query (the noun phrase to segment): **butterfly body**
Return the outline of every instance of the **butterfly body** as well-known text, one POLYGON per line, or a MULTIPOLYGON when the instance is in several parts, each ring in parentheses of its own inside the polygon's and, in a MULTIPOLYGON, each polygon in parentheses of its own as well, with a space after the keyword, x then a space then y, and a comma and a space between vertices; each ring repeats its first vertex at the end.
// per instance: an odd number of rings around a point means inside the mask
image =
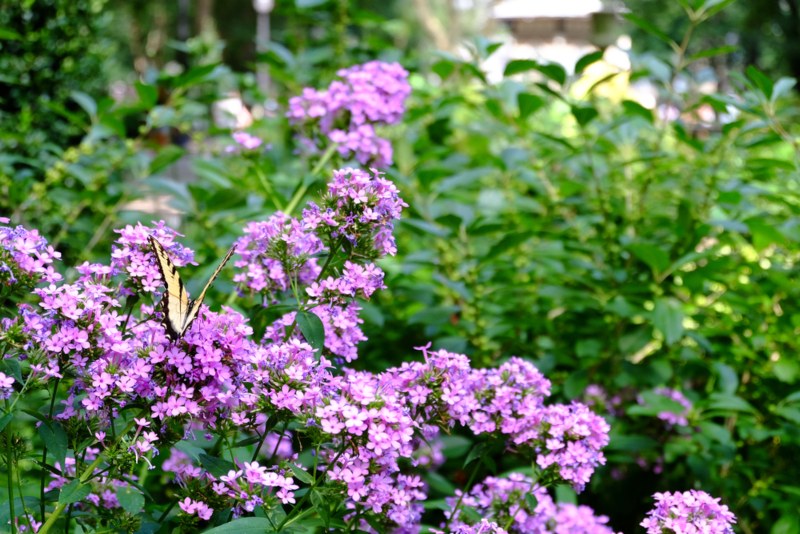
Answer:
POLYGON ((171 260, 166 250, 152 235, 149 239, 152 250, 156 257, 161 276, 166 288, 162 298, 161 305, 163 316, 163 325, 168 336, 173 342, 178 340, 186 333, 198 314, 207 291, 234 252, 235 247, 231 248, 216 269, 197 298, 190 299, 175 265, 171 260))

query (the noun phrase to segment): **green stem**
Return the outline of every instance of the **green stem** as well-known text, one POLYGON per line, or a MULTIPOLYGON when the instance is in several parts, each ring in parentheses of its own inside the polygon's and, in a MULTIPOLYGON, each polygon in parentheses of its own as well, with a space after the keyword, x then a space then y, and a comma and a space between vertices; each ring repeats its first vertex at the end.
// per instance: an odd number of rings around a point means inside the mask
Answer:
MULTIPOLYGON (((304 181, 296 191, 289 203, 283 211, 286 215, 291 215, 307 191, 310 183, 304 181)), ((311 171, 311 176, 318 176, 324 166, 331 158, 338 147, 338 143, 334 143, 328 147, 326 151, 315 166, 311 171)))
MULTIPOLYGON (((66 508, 67 504, 59 502, 51 514, 38 532, 41 534, 47 534, 66 508)), ((96 469, 103 459, 103 453, 97 455, 97 457, 89 466, 84 469, 79 478, 79 484, 84 484, 91 479, 96 469)), ((116 446, 119 442, 135 424, 135 419, 143 415, 147 410, 143 410, 130 421, 125 429, 120 433, 120 437, 115 440, 114 446, 116 446)), ((87 452, 84 449, 84 454, 87 452)), ((112 430, 114 426, 112 423, 112 430)))
POLYGON ((448 527, 454 517, 455 517, 464 497, 467 493, 472 485, 477 474, 479 470, 481 462, 476 461, 475 466, 466 485, 464 489, 461 493, 449 517, 444 526, 443 530, 447 531, 448 527))
POLYGON ((6 453, 7 475, 7 483, 11 529, 12 534, 16 534, 17 530, 13 486, 13 476, 15 460, 14 461, 12 435, 10 426, 7 426, 4 433, 6 438, 6 453))
POLYGON ((283 211, 280 202, 275 194, 273 189, 269 181, 261 170, 256 163, 253 163, 253 167, 256 175, 264 190, 268 198, 270 198, 272 202, 278 211, 283 211))
MULTIPOLYGON (((316 488, 318 481, 316 477, 317 473, 317 461, 319 454, 319 450, 316 451, 314 468, 312 475, 312 483, 308 490, 287 516, 283 520, 276 530, 279 531, 288 524, 295 521, 311 512, 313 510, 308 510, 298 515, 297 512, 309 497, 312 491, 316 488)), ((328 467, 334 465, 345 451, 345 447, 340 451, 339 451, 332 461, 328 463, 328 467)))
MULTIPOLYGON (((40 509, 41 517, 44 518, 45 514, 45 477, 47 472, 44 468, 47 462, 47 452, 48 454, 47 442, 45 441, 43 446, 42 455, 42 471, 40 475, 40 509)), ((51 399, 48 418, 52 420, 54 409, 57 390, 61 379, 57 378, 54 382, 53 391, 51 395, 51 399)), ((65 469, 63 465, 61 469, 65 469)))
MULTIPOLYGON (((321 280, 335 255, 343 242, 344 238, 342 236, 331 249, 321 270, 314 282, 318 282, 321 280)), ((297 322, 297 315, 295 319, 288 329, 284 338, 284 342, 288 341, 296 328, 297 322)), ((305 306, 301 306, 298 301, 298 311, 305 306)))

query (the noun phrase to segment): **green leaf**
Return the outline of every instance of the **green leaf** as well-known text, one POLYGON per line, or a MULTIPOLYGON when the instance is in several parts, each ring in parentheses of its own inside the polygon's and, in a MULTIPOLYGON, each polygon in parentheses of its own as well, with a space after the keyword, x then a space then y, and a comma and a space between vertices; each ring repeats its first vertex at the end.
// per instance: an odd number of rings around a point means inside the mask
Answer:
POLYGON ((585 126, 595 118, 597 117, 599 113, 594 107, 588 106, 572 106, 571 112, 580 126, 585 126))
POLYGON ((703 50, 689 56, 688 62, 693 62, 702 59, 722 55, 733 53, 738 51, 739 47, 731 45, 725 45, 723 46, 715 47, 708 49, 703 50))
POLYGON ((166 168, 181 158, 185 152, 184 149, 174 145, 168 145, 161 150, 151 162, 148 171, 149 175, 153 175, 166 168))
POLYGON ((144 507, 145 499, 142 493, 132 486, 126 486, 122 487, 117 487, 115 492, 121 507, 127 512, 132 515, 136 515, 140 513, 144 507))
POLYGON ((313 480, 312 476, 306 471, 300 467, 292 463, 293 464, 289 464, 291 470, 295 477, 302 482, 306 484, 312 484, 313 480))
POLYGON ((297 312, 297 324, 306 341, 315 349, 321 352, 324 348, 325 336, 325 331, 324 326, 321 320, 316 314, 305 311, 297 312))
POLYGON ((774 88, 773 83, 770 78, 765 75, 752 65, 747 67, 745 74, 750 79, 766 98, 767 100, 771 100, 774 88))
POLYGON ((2 372, 8 376, 12 376, 20 384, 24 383, 22 375, 21 368, 19 360, 11 358, 7 358, 0 361, 0 372, 2 372))
POLYGON ((670 298, 660 298, 655 301, 655 307, 653 313, 653 326, 663 334, 666 343, 669 345, 673 344, 681 339, 684 331, 683 324, 684 315, 680 303, 676 299, 670 298))
POLYGON ((603 50, 598 50, 587 54, 582 57, 576 62, 575 69, 575 74, 580 74, 590 65, 596 62, 601 60, 603 57, 603 50))
POLYGON ((792 78, 782 77, 774 84, 773 92, 771 100, 772 104, 781 97, 789 95, 792 90, 796 85, 796 81, 792 78))
POLYGON ((792 384, 796 382, 798 377, 800 374, 800 365, 795 361, 786 357, 782 357, 774 363, 772 370, 776 378, 782 382, 792 384))
POLYGON ((88 484, 82 484, 79 479, 73 479, 73 480, 61 488, 58 500, 58 504, 71 504, 80 501, 90 494, 92 487, 88 484))
POLYGON ((143 107, 150 108, 157 104, 158 93, 158 89, 156 86, 147 84, 137 81, 135 87, 138 96, 143 107))
POLYGON ((21 40, 23 39, 21 35, 13 30, 6 28, 0 27, 0 40, 21 40))
POLYGON ((648 265, 653 271, 657 275, 665 270, 670 264, 669 255, 662 249, 658 246, 646 243, 633 243, 627 248, 639 259, 648 265))
POLYGON ((68 438, 66 433, 60 423, 44 419, 38 428, 39 435, 47 447, 49 452, 55 460, 59 462, 61 466, 65 466, 65 461, 68 445, 68 438))
POLYGON ((652 111, 639 103, 631 100, 623 100, 622 103, 623 108, 626 115, 641 117, 651 124, 654 122, 654 116, 652 111))
POLYGON ((770 534, 800 534, 800 515, 789 512, 783 514, 773 525, 770 530, 770 534))
POLYGON ((710 396, 706 405, 706 410, 719 410, 727 412, 744 412, 757 413, 756 409, 742 398, 734 395, 718 393, 713 393, 710 396))
POLYGON ((517 100, 520 118, 525 119, 545 105, 545 101, 540 97, 530 93, 522 92, 517 95, 517 100))
POLYGON ((520 73, 538 69, 539 64, 536 60, 521 59, 509 61, 504 70, 504 77, 512 76, 520 73))
POLYGON ((210 473, 216 477, 219 477, 227 474, 231 470, 236 471, 236 466, 232 462, 222 459, 214 457, 204 453, 199 455, 199 460, 202 466, 210 473))
POLYGON ((13 413, 7 413, 0 417, 0 432, 2 432, 5 428, 13 419, 13 413))
POLYGON ((192 68, 183 74, 173 80, 173 86, 176 88, 185 88, 202 82, 209 78, 212 73, 217 69, 218 65, 216 64, 210 64, 192 68))
POLYGON ((92 119, 96 118, 97 112, 97 105, 95 101, 88 94, 78 91, 73 91, 70 96, 92 119))
POLYGON ((752 236, 753 246, 760 251, 763 250, 773 244, 786 244, 786 239, 784 235, 772 225, 767 222, 763 217, 753 217, 744 221, 752 236))
POLYGON ((440 474, 434 471, 430 471, 425 474, 425 479, 429 486, 438 493, 444 495, 452 495, 457 487, 452 482, 440 474))
POLYGON ((248 517, 236 519, 223 525, 204 531, 204 534, 263 534, 274 531, 274 526, 269 519, 261 517, 248 517))
POLYGON ((650 22, 631 13, 626 13, 623 17, 644 31, 655 37, 659 40, 673 48, 677 47, 677 44, 665 33, 650 22))

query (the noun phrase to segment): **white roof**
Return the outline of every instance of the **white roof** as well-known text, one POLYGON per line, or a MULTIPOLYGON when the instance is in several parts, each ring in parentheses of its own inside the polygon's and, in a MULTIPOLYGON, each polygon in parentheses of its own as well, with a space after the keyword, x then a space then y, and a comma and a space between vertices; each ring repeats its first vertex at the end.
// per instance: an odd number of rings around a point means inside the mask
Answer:
POLYGON ((603 4, 601 0, 501 0, 493 9, 494 18, 501 19, 561 18, 585 17, 593 13, 603 11, 603 4))

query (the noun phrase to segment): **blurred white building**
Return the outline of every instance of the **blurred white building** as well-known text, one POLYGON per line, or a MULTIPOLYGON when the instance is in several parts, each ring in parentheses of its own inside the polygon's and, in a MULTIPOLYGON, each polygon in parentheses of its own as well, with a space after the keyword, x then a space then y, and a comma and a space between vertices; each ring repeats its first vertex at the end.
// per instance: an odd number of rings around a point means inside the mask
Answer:
MULTIPOLYGON (((619 14, 623 7, 619 2, 607 0, 564 0, 560 1, 538 0, 502 0, 494 4, 491 14, 492 18, 506 27, 511 39, 483 65, 492 79, 498 81, 506 64, 513 59, 533 59, 546 63, 554 62, 563 65, 569 72, 573 71, 576 63, 581 57, 599 48, 604 48, 612 56, 603 58, 613 63, 620 62, 620 67, 628 67, 627 53, 618 53, 619 48, 612 47, 618 39, 619 14)), ((630 42, 623 39, 622 46, 630 42)))

